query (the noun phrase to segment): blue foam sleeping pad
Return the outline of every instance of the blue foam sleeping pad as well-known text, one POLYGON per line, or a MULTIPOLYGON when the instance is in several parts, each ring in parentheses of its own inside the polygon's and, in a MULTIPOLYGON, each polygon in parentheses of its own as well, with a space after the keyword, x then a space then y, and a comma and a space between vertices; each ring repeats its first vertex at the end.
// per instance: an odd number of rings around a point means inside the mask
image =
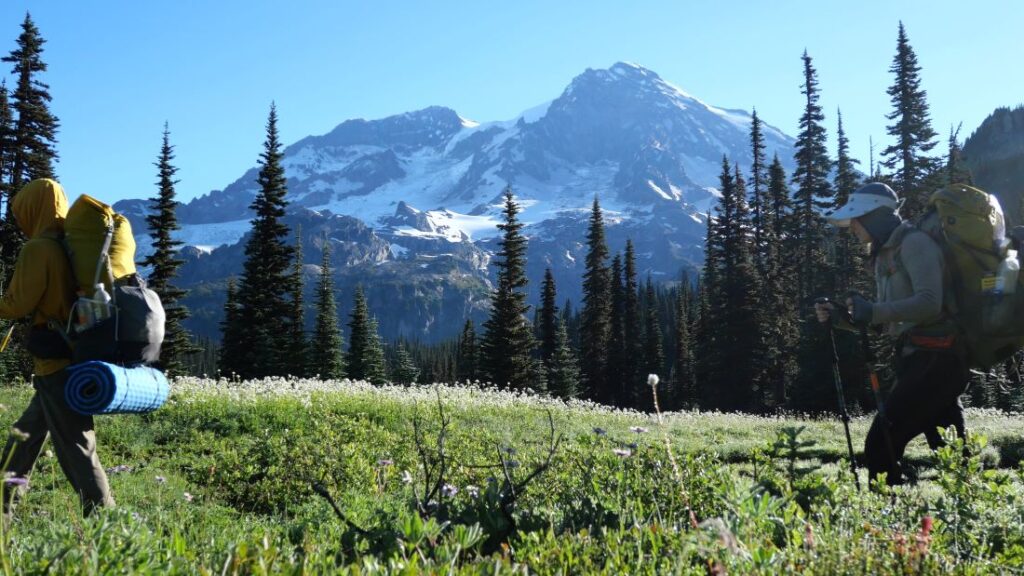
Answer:
POLYGON ((133 413, 142 413, 154 411, 163 405, 169 394, 169 384, 165 375, 155 368, 140 366, 128 368, 99 361, 90 361, 68 367, 69 376, 65 391, 65 397, 68 404, 75 411, 85 415, 133 413))

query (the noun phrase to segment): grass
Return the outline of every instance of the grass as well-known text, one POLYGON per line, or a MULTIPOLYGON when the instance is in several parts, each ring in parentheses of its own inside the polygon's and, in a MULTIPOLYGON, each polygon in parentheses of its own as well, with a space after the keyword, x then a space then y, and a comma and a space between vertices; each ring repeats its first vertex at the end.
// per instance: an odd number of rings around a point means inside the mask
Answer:
MULTIPOLYGON (((842 426, 837 420, 686 412, 665 415, 663 426, 648 415, 469 387, 376 388, 360 383, 270 380, 239 384, 189 379, 179 381, 168 405, 151 415, 97 417, 98 445, 118 506, 85 521, 53 455, 43 454, 6 536, 6 557, 13 573, 107 574, 534 573, 897 573, 1024 573, 1024 419, 995 411, 969 410, 968 429, 987 438, 988 446, 971 442, 972 458, 965 461, 955 447, 932 454, 921 439, 912 444, 907 458, 919 474, 917 484, 881 493, 857 493, 849 474, 842 426), (442 442, 446 487, 427 499, 440 462, 442 442), (669 435, 679 466, 679 481, 667 456, 663 435, 669 435), (511 490, 551 457, 549 465, 510 499, 511 490), (338 506, 344 521, 312 486, 321 485, 338 506), (775 440, 802 427, 788 451, 775 440), (451 424, 442 426, 438 397, 451 424), (552 455, 552 423, 559 445, 552 455), (933 528, 922 530, 923 518, 932 518, 933 528)), ((4 388, 0 422, 7 429, 31 397, 28 388, 4 388)), ((858 418, 851 426, 858 452, 870 420, 858 418)))

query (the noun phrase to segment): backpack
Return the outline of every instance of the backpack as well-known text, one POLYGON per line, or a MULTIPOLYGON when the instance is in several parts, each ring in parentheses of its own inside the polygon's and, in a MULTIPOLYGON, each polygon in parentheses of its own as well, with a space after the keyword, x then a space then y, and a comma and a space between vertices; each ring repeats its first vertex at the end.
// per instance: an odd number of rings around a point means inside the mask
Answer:
POLYGON ((915 222, 915 226, 933 238, 942 250, 947 268, 946 285, 953 293, 951 315, 965 341, 970 367, 986 370, 1007 359, 1024 346, 1024 276, 1020 275, 1020 256, 1007 236, 1004 216, 997 198, 977 188, 963 184, 951 184, 933 193, 924 212, 915 222))
POLYGON ((83 194, 69 208, 65 221, 64 246, 70 261, 79 296, 73 307, 72 316, 67 330, 76 341, 73 359, 75 363, 96 360, 129 365, 154 363, 158 361, 164 336, 165 313, 159 297, 137 273, 134 262, 136 246, 129 222, 124 216, 115 212, 112 207, 89 196, 83 194))

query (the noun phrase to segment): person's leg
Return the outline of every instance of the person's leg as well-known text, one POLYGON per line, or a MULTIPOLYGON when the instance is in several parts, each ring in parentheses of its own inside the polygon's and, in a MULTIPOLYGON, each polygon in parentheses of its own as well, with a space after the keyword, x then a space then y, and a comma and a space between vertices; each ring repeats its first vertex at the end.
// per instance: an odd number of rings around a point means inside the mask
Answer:
MULTIPOLYGON (((13 435, 9 438, 3 451, 0 455, 0 464, 7 463, 4 469, 4 476, 8 475, 17 477, 28 478, 47 437, 48 431, 44 412, 37 392, 17 421, 12 425, 24 438, 15 439, 13 435)), ((10 513, 11 504, 15 496, 19 491, 12 487, 4 487, 3 510, 4 514, 10 513)))
MULTIPOLYGON (((960 361, 952 355, 926 352, 917 352, 902 359, 897 374, 897 383, 885 403, 886 423, 877 415, 865 440, 865 453, 870 479, 882 472, 887 472, 887 482, 891 485, 900 483, 902 479, 900 465, 907 444, 919 434, 934 432, 936 421, 946 417, 955 419, 949 423, 956 425, 953 405, 958 406, 958 398, 963 389, 959 382, 960 361)), ((959 427, 963 426, 962 409, 959 414, 959 427)))
POLYGON ((69 480, 82 501, 84 514, 88 516, 96 507, 113 506, 114 502, 110 494, 106 474, 99 461, 96 451, 96 443, 92 417, 80 414, 70 409, 65 400, 64 389, 67 378, 67 372, 63 370, 52 375, 41 377, 38 388, 40 398, 56 453, 69 480))

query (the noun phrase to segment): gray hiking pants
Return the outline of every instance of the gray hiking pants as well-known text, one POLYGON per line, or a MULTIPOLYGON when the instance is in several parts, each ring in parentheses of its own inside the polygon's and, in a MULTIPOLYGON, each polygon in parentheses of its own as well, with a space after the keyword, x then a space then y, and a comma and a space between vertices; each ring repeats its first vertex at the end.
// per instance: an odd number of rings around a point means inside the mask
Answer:
MULTIPOLYGON (((5 471, 19 477, 28 477, 47 437, 52 439, 54 451, 62 469, 81 501, 86 517, 97 507, 113 506, 114 502, 110 494, 106 475, 96 453, 96 440, 92 416, 84 416, 70 409, 65 400, 65 386, 68 376, 65 369, 51 375, 33 377, 33 385, 36 391, 27 408, 13 426, 29 437, 16 445, 14 440, 9 440, 0 459, 1 465, 14 446, 14 453, 5 471)), ((8 514, 14 491, 8 487, 4 492, 4 512, 8 514)))

